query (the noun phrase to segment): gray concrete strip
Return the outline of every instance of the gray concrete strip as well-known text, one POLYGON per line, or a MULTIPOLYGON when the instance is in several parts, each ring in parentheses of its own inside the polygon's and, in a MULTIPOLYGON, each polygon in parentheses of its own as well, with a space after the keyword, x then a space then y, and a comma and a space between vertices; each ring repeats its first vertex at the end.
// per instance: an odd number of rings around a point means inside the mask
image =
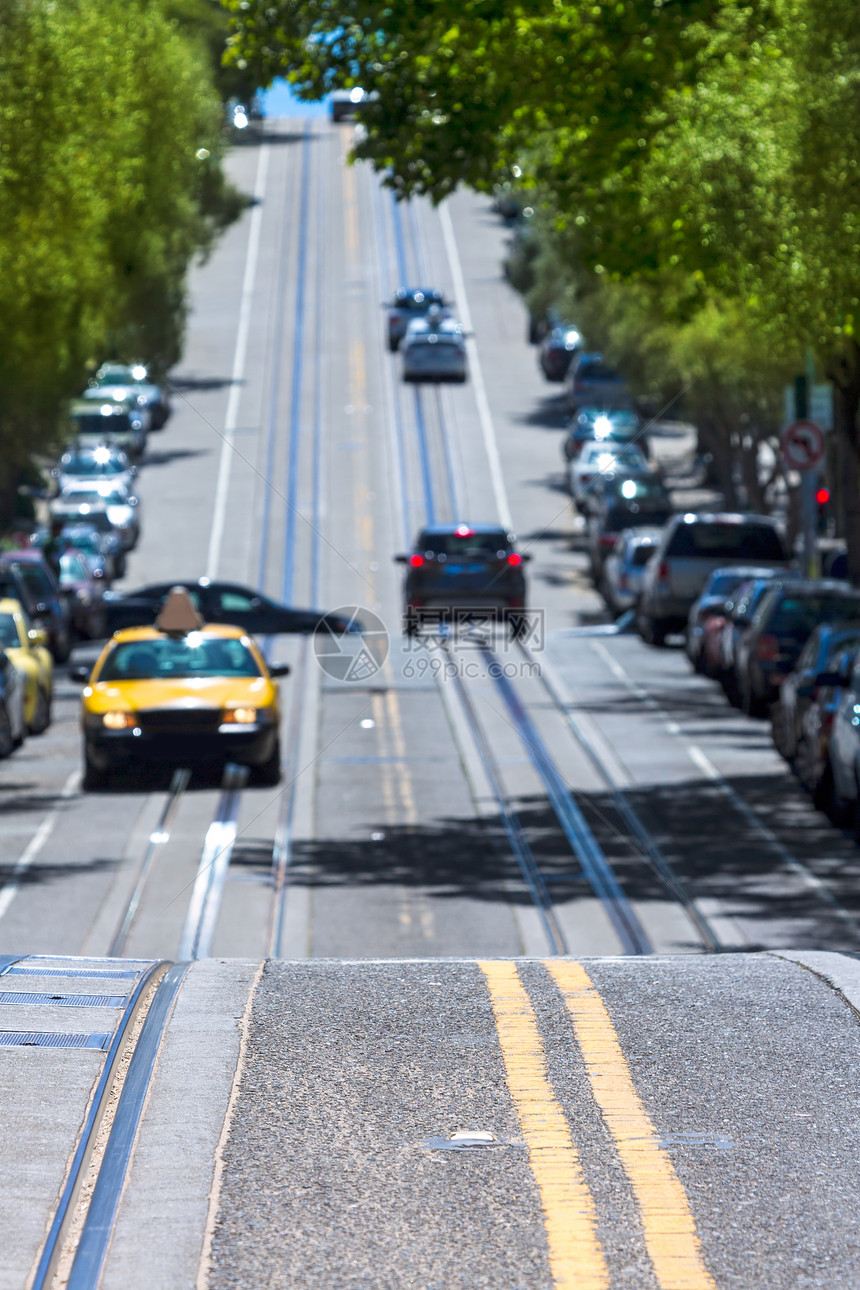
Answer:
MULTIPOLYGON (((4 1112, 0 1117, 0 1230, 2 1234, 2 1255, 0 1259, 0 1290, 22 1290, 32 1273, 64 1183, 69 1161, 75 1149, 93 1087, 102 1069, 105 1054, 101 1051, 24 1048, 0 1048, 0 1087, 3 1091, 4 1112)), ((61 1009, 66 1031, 79 1030, 78 1019, 69 1017, 69 1009, 61 1009)), ((116 1014, 106 1009, 108 1019, 96 1028, 106 1031, 112 1030, 116 1014)))
POLYGON ((860 1015, 860 961, 856 958, 840 953, 825 951, 800 951, 781 950, 773 952, 779 957, 795 962, 819 976, 844 998, 851 1007, 860 1015))
POLYGON ((102 1290, 187 1290, 195 1284, 204 1236, 217 1149, 233 1083, 239 1049, 239 1025, 258 964, 247 960, 201 960, 194 964, 181 991, 162 1046, 101 1281, 102 1290))

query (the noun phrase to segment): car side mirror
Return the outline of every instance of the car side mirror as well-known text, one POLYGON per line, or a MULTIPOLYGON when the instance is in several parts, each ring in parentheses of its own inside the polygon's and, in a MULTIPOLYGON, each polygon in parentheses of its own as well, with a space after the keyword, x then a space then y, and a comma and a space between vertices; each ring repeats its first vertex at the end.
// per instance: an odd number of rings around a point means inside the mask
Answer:
POLYGON ((403 554, 398 554, 393 557, 394 563, 404 564, 408 563, 409 556, 403 554))
POLYGON ((46 647, 48 643, 48 638, 47 634, 43 629, 37 628, 30 628, 28 631, 28 638, 32 646, 39 646, 46 647))
POLYGON ((283 677, 289 675, 291 670, 290 665, 283 663, 271 663, 268 668, 270 675, 274 678, 283 677))
POLYGON ((75 665, 69 668, 69 675, 71 680, 85 684, 89 679, 91 668, 86 665, 75 665))

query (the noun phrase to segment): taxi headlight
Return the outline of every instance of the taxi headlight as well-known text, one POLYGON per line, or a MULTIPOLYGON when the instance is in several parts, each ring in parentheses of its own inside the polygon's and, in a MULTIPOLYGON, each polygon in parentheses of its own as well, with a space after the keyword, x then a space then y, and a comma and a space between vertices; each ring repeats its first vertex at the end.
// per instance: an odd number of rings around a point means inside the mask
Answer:
POLYGON ((120 730, 129 728, 134 725, 134 719, 132 714, 125 712, 113 711, 109 711, 103 714, 102 719, 103 724, 107 729, 114 730, 120 730))
POLYGON ((243 725, 254 724, 257 720, 257 711, 256 707, 246 706, 244 707, 238 707, 225 710, 223 717, 224 723, 233 723, 243 725))

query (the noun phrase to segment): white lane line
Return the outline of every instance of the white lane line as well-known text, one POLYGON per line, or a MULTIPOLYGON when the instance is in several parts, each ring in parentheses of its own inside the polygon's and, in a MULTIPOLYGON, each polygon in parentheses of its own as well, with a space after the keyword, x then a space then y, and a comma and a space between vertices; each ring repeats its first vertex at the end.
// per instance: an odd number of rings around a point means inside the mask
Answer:
POLYGON ((227 497, 244 371, 247 353, 251 316, 251 308, 259 249, 263 204, 267 178, 270 147, 264 142, 260 150, 254 193, 254 204, 251 215, 230 388, 224 426, 206 568, 206 576, 213 580, 217 575, 226 516, 227 497))
POLYGON ((465 333, 465 342, 469 367, 488 464, 495 503, 499 522, 506 529, 513 530, 513 522, 502 470, 497 440, 473 328, 461 263, 448 205, 446 201, 439 206, 440 223, 458 311, 465 333))
POLYGON ((60 800, 45 817, 12 869, 9 879, 0 891, 0 920, 6 914, 20 888, 20 879, 31 865, 56 827, 63 802, 73 796, 77 790, 80 779, 80 770, 75 769, 67 779, 60 793, 60 800))
POLYGON ((801 879, 805 886, 831 907, 834 914, 860 938, 860 924, 816 874, 794 856, 725 778, 701 747, 690 739, 678 723, 671 719, 654 697, 636 683, 601 642, 594 641, 591 648, 602 657, 611 671, 627 689, 660 718, 667 732, 681 739, 686 754, 708 780, 715 784, 744 818, 750 827, 759 834, 779 858, 783 865, 801 879))

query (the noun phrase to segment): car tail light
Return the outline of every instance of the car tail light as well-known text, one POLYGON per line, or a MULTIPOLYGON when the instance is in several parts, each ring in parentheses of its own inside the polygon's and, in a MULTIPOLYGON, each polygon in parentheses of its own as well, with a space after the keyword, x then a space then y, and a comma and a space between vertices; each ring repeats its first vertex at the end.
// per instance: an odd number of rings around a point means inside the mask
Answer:
POLYGON ((419 608, 424 606, 425 602, 424 598, 416 598, 414 597, 407 601, 407 608, 419 608))
POLYGON ((656 577, 656 581, 664 583, 668 583, 670 580, 670 569, 667 561, 661 561, 658 567, 656 577))
POLYGON ((413 554, 410 558, 410 565, 414 568, 420 568, 424 563, 424 557, 419 554, 413 554))
POLYGON ((581 474, 580 481, 583 486, 588 484, 593 480, 594 476, 590 474, 581 474))
POLYGON ((524 608, 524 602, 522 598, 512 597, 507 601, 510 608, 520 609, 524 608))
POLYGON ((616 534, 610 533, 601 533, 598 538, 598 545, 602 548, 613 548, 616 546, 618 539, 616 534))
POLYGON ((779 642, 777 637, 769 634, 763 634, 759 639, 756 646, 756 656, 759 661, 766 662, 775 660, 779 655, 779 642))
POLYGON ((522 558, 520 554, 515 552, 513 552, 507 555, 507 563, 511 566, 520 566, 522 562, 522 558))

